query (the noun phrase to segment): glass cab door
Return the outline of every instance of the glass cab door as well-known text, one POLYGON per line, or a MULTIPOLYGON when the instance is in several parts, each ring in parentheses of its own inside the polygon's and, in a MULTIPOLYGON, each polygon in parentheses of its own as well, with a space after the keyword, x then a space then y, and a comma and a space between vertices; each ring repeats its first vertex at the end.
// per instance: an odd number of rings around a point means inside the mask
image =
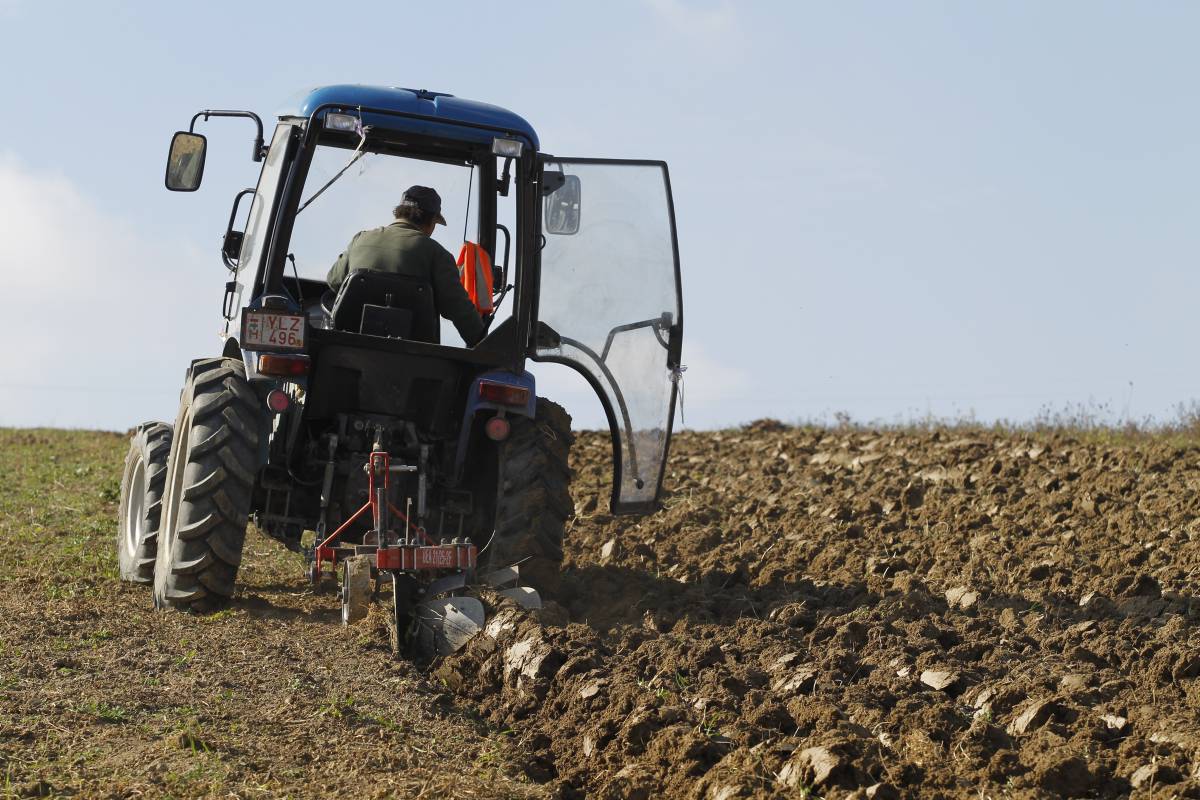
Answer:
POLYGON ((682 308, 677 242, 668 171, 665 162, 558 158, 543 157, 541 180, 541 227, 542 233, 533 359, 566 364, 581 373, 596 390, 608 415, 616 457, 612 503, 613 513, 644 513, 658 507, 678 388, 680 350, 682 345, 682 308))

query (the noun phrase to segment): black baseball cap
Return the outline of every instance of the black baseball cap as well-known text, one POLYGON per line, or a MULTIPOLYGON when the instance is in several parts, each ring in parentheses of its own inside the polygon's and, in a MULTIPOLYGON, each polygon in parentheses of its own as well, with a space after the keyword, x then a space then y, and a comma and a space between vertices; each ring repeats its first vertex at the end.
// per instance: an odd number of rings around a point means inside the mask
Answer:
POLYGON ((447 224, 441 213, 442 203, 440 196, 433 188, 422 186, 412 186, 404 192, 402 199, 402 205, 415 205, 423 212, 434 215, 437 223, 443 225, 447 224))

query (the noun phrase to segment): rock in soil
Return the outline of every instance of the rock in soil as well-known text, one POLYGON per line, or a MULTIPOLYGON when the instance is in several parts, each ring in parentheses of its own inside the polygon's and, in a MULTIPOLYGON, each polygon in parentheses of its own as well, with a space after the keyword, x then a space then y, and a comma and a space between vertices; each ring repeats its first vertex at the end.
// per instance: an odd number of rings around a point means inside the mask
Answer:
POLYGON ((825 786, 844 763, 839 757, 824 747, 813 747, 801 751, 798 756, 787 762, 779 773, 779 781, 790 789, 803 785, 816 787, 825 786))
POLYGON ((958 674, 952 671, 938 670, 926 670, 921 673, 920 678, 921 683, 929 687, 939 691, 946 690, 954 686, 958 680, 958 674))

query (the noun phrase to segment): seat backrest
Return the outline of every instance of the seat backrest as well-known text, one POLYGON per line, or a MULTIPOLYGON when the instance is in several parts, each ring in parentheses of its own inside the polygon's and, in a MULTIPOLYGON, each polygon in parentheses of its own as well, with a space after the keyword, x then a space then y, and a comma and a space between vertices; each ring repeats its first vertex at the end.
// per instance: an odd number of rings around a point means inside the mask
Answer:
POLYGON ((412 316, 410 335, 405 338, 432 343, 440 343, 440 322, 433 296, 432 286, 419 278, 393 273, 368 270, 358 270, 351 273, 341 286, 331 310, 332 325, 335 329, 359 333, 363 332, 363 307, 367 304, 407 310, 412 316))

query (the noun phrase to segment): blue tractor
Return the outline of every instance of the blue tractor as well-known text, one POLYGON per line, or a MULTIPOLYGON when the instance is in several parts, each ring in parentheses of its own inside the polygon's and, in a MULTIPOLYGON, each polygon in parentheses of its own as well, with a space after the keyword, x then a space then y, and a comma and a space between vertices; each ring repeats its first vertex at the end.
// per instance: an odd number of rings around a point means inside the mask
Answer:
POLYGON ((202 184, 208 143, 196 125, 217 118, 245 118, 258 126, 252 158, 263 163, 256 187, 237 193, 223 239, 222 260, 229 271, 222 306, 223 349, 188 366, 175 423, 145 423, 132 438, 122 486, 118 546, 122 578, 152 585, 156 606, 202 612, 221 608, 233 597, 248 522, 307 558, 309 579, 317 586, 337 574, 345 623, 365 617, 368 600, 384 592, 390 606, 396 649, 420 641, 439 653, 455 649, 484 622, 477 586, 489 586, 531 608, 556 587, 566 522, 573 512, 568 461, 573 435, 565 409, 539 395, 526 361, 565 364, 591 384, 608 418, 614 463, 611 509, 614 514, 646 514, 658 508, 681 370, 682 308, 676 231, 667 166, 664 162, 555 157, 541 151, 538 135, 523 118, 504 109, 426 90, 340 85, 315 89, 280 116, 267 144, 260 117, 249 111, 201 111, 171 140, 166 188, 189 193, 202 184), (438 186, 447 197, 446 216, 464 227, 459 269, 488 333, 474 346, 446 341, 429 284, 385 272, 358 270, 331 292, 324 275, 343 244, 414 184, 438 186))

